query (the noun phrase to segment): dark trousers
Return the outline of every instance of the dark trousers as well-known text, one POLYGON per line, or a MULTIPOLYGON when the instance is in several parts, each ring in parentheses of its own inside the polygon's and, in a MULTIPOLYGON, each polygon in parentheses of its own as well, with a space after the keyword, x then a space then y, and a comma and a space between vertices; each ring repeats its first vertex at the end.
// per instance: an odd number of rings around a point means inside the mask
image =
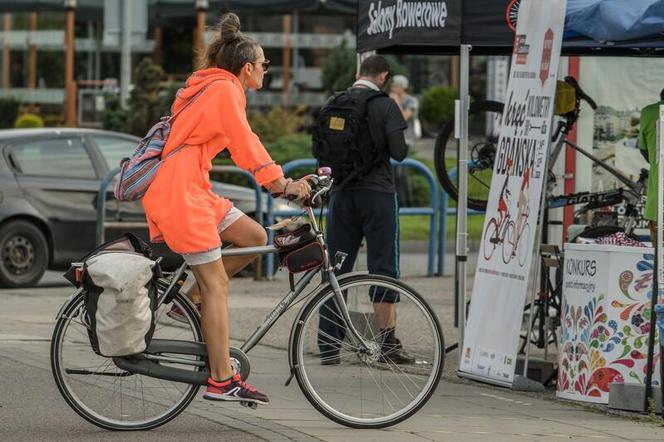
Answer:
MULTIPOLYGON (((354 265, 363 238, 366 238, 367 256, 367 266, 369 273, 399 278, 399 224, 397 199, 395 194, 368 190, 340 190, 332 193, 329 204, 327 227, 327 244, 332 261, 337 251, 349 254, 337 275, 350 272, 354 265)), ((321 306, 320 313, 318 343, 322 357, 336 353, 339 347, 337 340, 343 341, 346 331, 335 303, 331 299, 321 306)), ((398 294, 381 288, 372 287, 367 294, 373 302, 399 302, 398 294)))

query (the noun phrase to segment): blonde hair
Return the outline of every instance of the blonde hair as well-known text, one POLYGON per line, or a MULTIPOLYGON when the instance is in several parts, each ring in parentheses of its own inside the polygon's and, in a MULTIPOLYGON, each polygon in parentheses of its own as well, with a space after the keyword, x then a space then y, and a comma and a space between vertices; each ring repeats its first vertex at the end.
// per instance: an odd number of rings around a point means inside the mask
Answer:
POLYGON ((219 22, 213 29, 217 35, 214 41, 209 44, 200 58, 199 64, 199 68, 205 68, 216 67, 224 69, 236 75, 238 75, 246 63, 252 63, 256 61, 257 49, 261 47, 256 40, 240 32, 240 19, 235 13, 226 13, 221 18, 219 22))

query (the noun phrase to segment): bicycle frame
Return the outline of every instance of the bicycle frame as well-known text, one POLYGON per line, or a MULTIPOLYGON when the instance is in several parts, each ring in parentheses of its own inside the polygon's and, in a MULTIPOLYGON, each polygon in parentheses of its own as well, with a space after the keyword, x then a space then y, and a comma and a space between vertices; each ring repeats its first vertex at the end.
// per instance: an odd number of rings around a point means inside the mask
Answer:
MULTIPOLYGON (((293 287, 266 317, 262 323, 240 347, 241 353, 248 353, 263 337, 283 314, 289 309, 302 293, 317 273, 321 274, 322 282, 308 294, 317 294, 329 285, 336 294, 333 299, 346 324, 350 338, 360 347, 360 351, 370 351, 370 346, 355 327, 350 317, 340 286, 339 281, 358 273, 350 273, 338 278, 334 273, 335 267, 331 263, 322 233, 319 228, 312 207, 306 206, 306 211, 316 234, 316 239, 324 250, 324 262, 321 268, 306 271, 293 287)), ((112 358, 119 368, 132 372, 169 380, 201 385, 206 385, 209 373, 202 371, 194 371, 162 366, 155 362, 162 358, 149 355, 153 353, 186 354, 207 357, 207 351, 203 343, 183 341, 153 339, 144 355, 138 357, 112 358)), ((279 251, 273 246, 262 246, 264 247, 232 248, 222 250, 222 256, 234 256, 261 255, 279 251)), ((171 275, 171 282, 160 296, 158 306, 163 303, 172 289, 185 272, 188 264, 184 263, 171 275)), ((200 362, 169 357, 164 360, 188 365, 201 366, 200 362)), ((231 349, 231 357, 237 349, 231 349)))

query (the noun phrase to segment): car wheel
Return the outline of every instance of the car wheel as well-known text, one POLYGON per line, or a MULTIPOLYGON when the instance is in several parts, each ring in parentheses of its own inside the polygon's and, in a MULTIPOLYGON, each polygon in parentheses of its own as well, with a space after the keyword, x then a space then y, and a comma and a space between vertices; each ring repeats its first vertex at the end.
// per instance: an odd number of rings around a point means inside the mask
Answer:
POLYGON ((0 286, 12 288, 33 286, 42 278, 48 263, 48 244, 44 235, 36 225, 28 221, 16 220, 7 223, 0 228, 0 286))

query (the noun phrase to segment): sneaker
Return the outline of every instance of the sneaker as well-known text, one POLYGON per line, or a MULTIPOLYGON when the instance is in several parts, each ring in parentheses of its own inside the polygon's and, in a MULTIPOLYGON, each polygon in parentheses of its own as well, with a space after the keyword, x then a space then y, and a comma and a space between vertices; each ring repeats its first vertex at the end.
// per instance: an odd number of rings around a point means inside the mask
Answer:
POLYGON ((400 340, 396 337, 394 328, 388 328, 381 331, 382 340, 381 347, 381 355, 378 362, 384 363, 388 363, 400 365, 412 364, 415 362, 415 358, 406 351, 404 350, 400 340))
POLYGON ((269 404, 269 398, 264 394, 259 392, 252 386, 242 381, 240 374, 236 374, 229 380, 222 382, 215 382, 212 378, 208 378, 207 391, 203 394, 204 399, 222 401, 235 401, 248 402, 260 404, 269 404))
MULTIPOLYGON (((188 322, 181 308, 174 304, 173 303, 171 309, 166 313, 168 317, 178 322, 184 323, 188 322)), ((194 304, 200 316, 201 308, 201 304, 194 304)))

